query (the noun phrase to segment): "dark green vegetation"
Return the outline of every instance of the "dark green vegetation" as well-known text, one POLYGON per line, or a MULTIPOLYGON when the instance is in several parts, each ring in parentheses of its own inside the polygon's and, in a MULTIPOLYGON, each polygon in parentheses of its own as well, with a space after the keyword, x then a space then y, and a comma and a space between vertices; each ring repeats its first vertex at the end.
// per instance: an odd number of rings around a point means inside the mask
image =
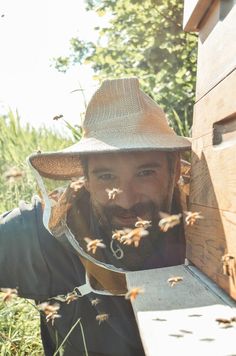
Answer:
POLYGON ((182 28, 183 8, 183 1, 171 0, 149 0, 143 1, 133 0, 129 1, 125 0, 87 0, 87 9, 95 11, 101 16, 108 16, 109 20, 106 28, 95 28, 98 32, 98 39, 96 43, 84 41, 80 38, 71 38, 71 55, 67 57, 60 57, 55 60, 55 65, 60 71, 65 71, 72 65, 90 64, 94 69, 96 79, 101 80, 105 78, 116 78, 135 75, 140 78, 142 88, 162 106, 168 115, 172 127, 180 134, 189 136, 192 120, 192 112, 194 100, 196 73, 196 67, 197 35, 184 32, 182 28))

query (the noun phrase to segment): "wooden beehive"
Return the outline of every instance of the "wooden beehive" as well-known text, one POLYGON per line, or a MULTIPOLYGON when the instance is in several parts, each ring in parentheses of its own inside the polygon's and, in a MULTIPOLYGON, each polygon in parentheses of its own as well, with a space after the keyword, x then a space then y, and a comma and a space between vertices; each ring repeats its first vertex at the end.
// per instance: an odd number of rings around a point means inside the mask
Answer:
POLYGON ((236 299, 236 0, 185 0, 184 19, 184 31, 199 32, 197 80, 192 133, 193 140, 192 145, 192 170, 190 186, 190 211, 200 211, 204 217, 191 227, 186 227, 187 251, 187 258, 228 293, 232 298, 236 299))

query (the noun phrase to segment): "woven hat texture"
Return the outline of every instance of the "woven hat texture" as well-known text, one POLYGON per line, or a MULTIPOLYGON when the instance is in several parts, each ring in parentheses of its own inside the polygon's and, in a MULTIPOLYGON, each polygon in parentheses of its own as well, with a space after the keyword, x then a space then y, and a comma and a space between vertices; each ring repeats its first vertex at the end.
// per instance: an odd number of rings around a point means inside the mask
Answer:
POLYGON ((55 179, 69 179, 72 177, 79 177, 82 173, 82 169, 80 159, 82 155, 91 154, 98 154, 110 152, 119 152, 145 150, 182 151, 190 148, 191 146, 189 139, 178 135, 169 127, 165 113, 156 103, 139 88, 139 82, 137 78, 122 78, 124 79, 108 80, 104 81, 101 86, 95 93, 88 104, 83 125, 83 136, 80 141, 69 147, 61 151, 34 154, 29 157, 30 162, 33 166, 42 176, 55 179))

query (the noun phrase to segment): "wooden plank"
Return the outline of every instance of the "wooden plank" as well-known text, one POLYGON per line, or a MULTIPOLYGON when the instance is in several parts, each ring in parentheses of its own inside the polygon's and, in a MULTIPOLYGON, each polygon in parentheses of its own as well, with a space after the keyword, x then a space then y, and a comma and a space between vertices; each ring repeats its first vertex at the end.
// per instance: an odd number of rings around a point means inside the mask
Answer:
POLYGON ((199 211, 203 215, 204 219, 198 221, 193 226, 185 228, 186 232, 186 255, 189 260, 228 293, 232 298, 236 299, 236 272, 235 274, 236 260, 236 214, 226 211, 224 211, 201 205, 190 203, 190 211, 199 211), (224 274, 224 270, 221 258, 227 253, 235 257, 235 258, 231 275, 224 274))
POLYGON ((168 355, 184 356, 215 355, 213 356, 231 355, 235 355, 235 344, 233 341, 235 337, 235 328, 227 328, 217 325, 216 319, 219 318, 219 315, 226 319, 231 318, 236 312, 225 306, 214 305, 202 308, 194 308, 181 310, 159 311, 138 312, 138 321, 140 328, 140 332, 146 356, 170 356, 168 355))
POLYGON ((135 287, 141 287, 144 289, 144 293, 139 295, 132 304, 135 308, 136 311, 160 310, 185 309, 195 307, 201 307, 217 303, 221 304, 222 302, 221 298, 209 292, 206 288, 204 284, 202 284, 192 276, 187 266, 181 265, 169 267, 126 273, 127 285, 129 290, 135 287), (179 276, 183 277, 183 281, 178 283, 173 287, 168 283, 168 279, 175 276, 179 276))
POLYGON ((229 75, 199 101, 195 104, 194 113, 193 135, 192 150, 192 169, 190 187, 190 195, 189 199, 191 211, 200 211, 204 215, 204 219, 198 221, 192 228, 186 228, 187 248, 187 256, 193 264, 208 275, 230 295, 236 300, 236 287, 235 264, 234 266, 233 275, 228 276, 223 273, 222 256, 227 253, 231 254, 236 260, 236 245, 235 241, 236 231, 236 173, 235 169, 236 165, 236 111, 235 98, 236 92, 236 70, 229 75))
MULTIPOLYGON (((213 135, 213 124, 223 119, 231 116, 236 113, 235 96, 236 98, 236 69, 230 75, 221 82, 205 96, 201 100, 195 104, 194 109, 194 113, 192 135, 193 139, 208 135, 213 135)), ((236 46, 234 46, 235 50, 236 51, 236 46)), ((235 56, 236 59, 236 52, 235 56)))
POLYGON ((196 102, 200 99, 223 79, 232 71, 236 68, 236 48, 235 44, 236 22, 235 20, 236 16, 236 8, 235 4, 225 18, 221 19, 220 16, 220 2, 218 1, 213 7, 214 11, 210 11, 208 17, 204 19, 199 32, 198 57, 197 82, 196 89, 196 102))
POLYGON ((235 281, 236 277, 224 275, 221 259, 224 254, 228 253, 236 258, 236 247, 235 243, 236 229, 236 173, 235 169, 236 165, 236 109, 235 100, 236 94, 236 70, 229 75, 199 101, 195 105, 194 114, 192 152, 192 169, 190 187, 190 210, 195 211, 201 211, 206 219, 200 220, 192 227, 186 229, 187 245, 187 257, 199 268, 209 276, 234 298, 236 298, 236 290, 235 281))
POLYGON ((184 31, 189 32, 193 32, 198 31, 198 26, 201 21, 203 17, 206 13, 213 0, 185 0, 184 3, 183 27, 184 31))
POLYGON ((193 147, 194 150, 192 154, 192 167, 190 187, 190 199, 189 197, 190 204, 196 204, 210 207, 235 213, 236 217, 236 140, 227 141, 215 147, 209 146, 203 150, 199 151, 193 147))
POLYGON ((221 0, 217 0, 213 1, 206 14, 199 25, 199 37, 200 43, 204 43, 204 42, 209 35, 213 30, 216 25, 219 21, 220 18, 221 0))
POLYGON ((224 293, 199 271, 194 273, 196 269, 185 266, 176 266, 172 267, 137 272, 129 272, 127 275, 127 283, 129 289, 137 286, 141 286, 145 289, 145 293, 138 296, 132 303, 146 355, 151 356, 182 355, 180 356, 195 355, 231 355, 235 354, 235 346, 231 339, 235 336, 235 329, 233 333, 231 328, 222 328, 216 321, 217 318, 231 318, 236 314, 235 303, 230 299, 224 293), (167 281, 171 277, 176 275, 183 276, 183 281, 171 287, 167 281))

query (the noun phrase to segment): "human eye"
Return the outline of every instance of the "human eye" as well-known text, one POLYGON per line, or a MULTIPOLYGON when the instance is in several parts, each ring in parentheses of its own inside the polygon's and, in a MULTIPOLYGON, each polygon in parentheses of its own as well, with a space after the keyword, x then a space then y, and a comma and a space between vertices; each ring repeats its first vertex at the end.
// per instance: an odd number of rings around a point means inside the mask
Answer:
POLYGON ((140 171, 139 171, 137 175, 139 176, 137 177, 146 177, 151 176, 155 174, 155 170, 153 169, 144 169, 140 171))
POLYGON ((102 173, 104 174, 100 174, 98 177, 98 180, 103 181, 110 181, 115 179, 115 176, 113 174, 109 173, 102 173))

